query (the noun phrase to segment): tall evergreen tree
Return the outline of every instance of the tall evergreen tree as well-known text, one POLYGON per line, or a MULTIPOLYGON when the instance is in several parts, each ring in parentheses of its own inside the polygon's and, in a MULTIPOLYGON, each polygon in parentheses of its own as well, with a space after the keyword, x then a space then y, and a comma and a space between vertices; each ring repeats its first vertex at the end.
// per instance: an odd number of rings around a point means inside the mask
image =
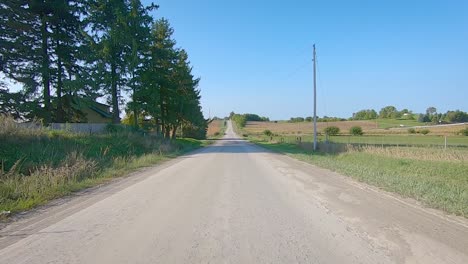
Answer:
POLYGON ((127 58, 129 74, 130 75, 128 84, 132 94, 132 100, 128 106, 133 112, 134 127, 138 127, 138 121, 139 111, 141 111, 141 106, 138 102, 137 95, 137 90, 142 86, 141 73, 143 69, 144 56, 149 47, 150 43, 151 27, 153 19, 149 14, 149 12, 158 8, 157 5, 152 4, 147 7, 142 5, 140 0, 131 0, 130 5, 130 10, 128 20, 128 27, 127 32, 129 32, 128 36, 131 44, 129 53, 127 58))
MULTIPOLYGON (((52 9, 52 14, 49 20, 52 33, 51 38, 52 54, 54 78, 52 80, 54 84, 56 93, 56 101, 55 122, 62 122, 68 121, 63 108, 62 96, 64 92, 64 85, 71 85, 71 81, 77 79, 77 75, 82 65, 82 58, 79 50, 84 44, 84 35, 81 33, 84 28, 84 24, 81 18, 86 16, 86 9, 85 0, 53 0, 52 9)), ((71 93, 70 86, 68 91, 71 93)))
POLYGON ((102 69, 105 76, 106 86, 110 91, 113 116, 113 123, 120 123, 120 118, 119 102, 122 87, 125 86, 125 76, 127 72, 127 66, 126 55, 129 51, 129 40, 127 36, 127 26, 129 14, 129 6, 127 1, 123 0, 92 0, 90 6, 90 14, 87 21, 89 25, 92 42, 92 46, 97 57, 103 65, 102 69))

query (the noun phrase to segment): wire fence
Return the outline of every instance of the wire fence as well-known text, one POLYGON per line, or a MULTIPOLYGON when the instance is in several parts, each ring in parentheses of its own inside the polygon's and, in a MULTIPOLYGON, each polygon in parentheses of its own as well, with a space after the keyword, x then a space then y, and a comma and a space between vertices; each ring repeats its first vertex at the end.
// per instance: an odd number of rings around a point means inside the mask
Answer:
MULTIPOLYGON (((339 136, 329 136, 331 137, 321 136, 318 137, 318 142, 323 145, 329 143, 342 144, 346 144, 358 146, 373 146, 388 147, 392 146, 411 147, 426 147, 449 148, 468 148, 468 136, 446 136, 424 135, 365 135, 361 136, 341 135, 339 136)), ((299 143, 304 144, 313 142, 313 136, 309 135, 301 136, 260 136, 266 141, 272 141, 280 143, 298 144, 299 143)))

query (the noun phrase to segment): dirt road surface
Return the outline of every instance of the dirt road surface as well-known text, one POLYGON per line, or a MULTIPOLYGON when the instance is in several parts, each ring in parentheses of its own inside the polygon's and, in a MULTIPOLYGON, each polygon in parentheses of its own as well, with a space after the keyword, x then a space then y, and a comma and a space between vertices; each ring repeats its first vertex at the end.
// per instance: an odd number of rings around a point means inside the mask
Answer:
POLYGON ((334 173, 270 152, 239 139, 228 123, 227 136, 215 144, 160 166, 148 169, 103 187, 89 190, 54 202, 48 206, 22 217, 0 230, 0 263, 260 263, 464 263, 468 263, 468 222, 464 219, 445 215, 438 211, 424 208, 413 201, 402 199, 334 173))

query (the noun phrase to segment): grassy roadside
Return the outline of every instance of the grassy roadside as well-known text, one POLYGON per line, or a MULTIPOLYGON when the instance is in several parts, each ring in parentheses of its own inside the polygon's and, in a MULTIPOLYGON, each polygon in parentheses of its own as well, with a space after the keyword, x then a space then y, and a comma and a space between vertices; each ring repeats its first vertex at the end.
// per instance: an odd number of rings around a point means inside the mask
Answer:
POLYGON ((274 143, 251 140, 256 144, 277 152, 284 153, 294 158, 334 171, 388 191, 400 194, 404 197, 410 197, 422 202, 428 206, 461 216, 468 217, 468 164, 461 162, 422 160, 385 156, 372 153, 360 152, 348 152, 336 154, 312 153, 302 149, 297 144, 274 143))
POLYGON ((413 198, 432 208, 440 209, 452 214, 468 217, 468 165, 467 161, 468 149, 446 149, 422 147, 417 148, 413 147, 363 147, 357 148, 344 144, 332 144, 327 146, 320 144, 322 151, 313 153, 302 145, 295 143, 281 143, 275 140, 270 141, 263 136, 249 134, 245 129, 239 129, 233 121, 235 132, 245 137, 252 142, 266 148, 289 156, 339 173, 380 188, 386 191, 397 193, 405 197, 413 198))
POLYGON ((3 120, 0 130, 0 212, 5 211, 17 212, 27 210, 51 200, 82 189, 98 185, 109 181, 113 178, 123 176, 139 168, 150 166, 178 156, 206 145, 211 142, 188 139, 180 139, 170 142, 153 137, 140 134, 127 132, 92 135, 75 134, 63 131, 35 130, 18 128, 11 124, 4 124, 9 121, 3 120))

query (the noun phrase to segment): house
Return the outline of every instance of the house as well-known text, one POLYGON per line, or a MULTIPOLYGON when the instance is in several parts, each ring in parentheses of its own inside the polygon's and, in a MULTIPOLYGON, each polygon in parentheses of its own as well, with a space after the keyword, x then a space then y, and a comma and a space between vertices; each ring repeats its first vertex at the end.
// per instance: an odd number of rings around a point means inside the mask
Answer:
POLYGON ((68 109, 72 109, 73 115, 75 119, 73 123, 112 123, 112 114, 110 111, 110 106, 106 104, 101 103, 91 98, 87 97, 71 96, 67 96, 65 99, 66 104, 68 105, 68 109))
POLYGON ((111 123, 112 121, 112 114, 110 111, 110 106, 102 103, 97 102, 93 100, 82 99, 80 99, 84 101, 84 104, 82 103, 81 111, 85 114, 87 122, 88 123, 111 123))

